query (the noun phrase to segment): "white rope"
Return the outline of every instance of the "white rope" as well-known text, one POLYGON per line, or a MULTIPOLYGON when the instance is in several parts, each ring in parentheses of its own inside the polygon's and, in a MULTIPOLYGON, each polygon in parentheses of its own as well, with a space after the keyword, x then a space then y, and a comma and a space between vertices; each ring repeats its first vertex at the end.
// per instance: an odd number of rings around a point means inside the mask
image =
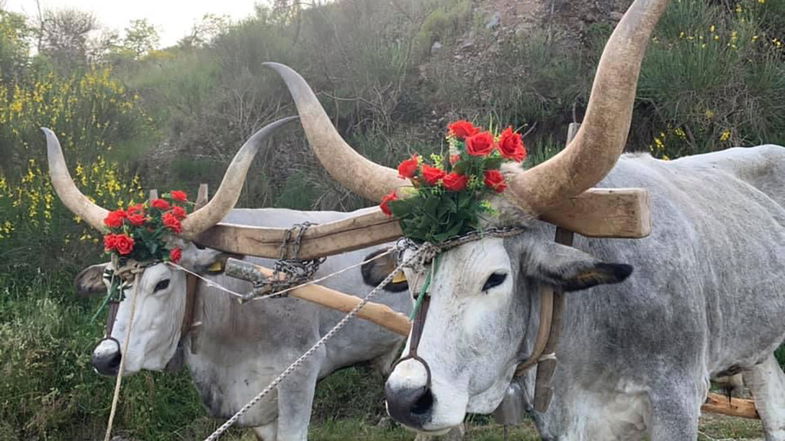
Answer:
MULTIPOLYGON (((396 251, 396 247, 391 247, 390 249, 369 259, 357 263, 319 278, 313 279, 298 285, 294 286, 272 293, 250 299, 249 301, 263 300, 273 297, 280 296, 294 290, 321 282, 350 270, 381 258, 390 254, 396 251)), ((213 287, 230 294, 241 298, 246 299, 248 295, 239 293, 223 286, 209 279, 178 264, 170 261, 166 263, 175 268, 192 275, 206 282, 208 286, 213 287)))
MULTIPOLYGON (((307 358, 308 358, 345 326, 370 300, 379 291, 390 282, 401 269, 420 254, 419 250, 410 256, 406 261, 400 264, 378 285, 372 290, 328 332, 307 351, 296 360, 288 367, 265 388, 214 432, 203 441, 215 441, 227 430, 240 419, 239 418, 249 410, 283 381, 289 375, 302 365, 307 358)), ((389 252, 396 249, 392 248, 389 252)))
POLYGON ((137 293, 140 280, 140 272, 136 272, 134 276, 134 284, 132 293, 131 308, 130 315, 126 337, 122 350, 120 354, 121 358, 118 370, 109 419, 107 424, 107 428, 104 441, 110 441, 111 433, 119 398, 120 391, 125 362, 127 358, 127 351, 130 339, 135 312, 137 299, 137 293))

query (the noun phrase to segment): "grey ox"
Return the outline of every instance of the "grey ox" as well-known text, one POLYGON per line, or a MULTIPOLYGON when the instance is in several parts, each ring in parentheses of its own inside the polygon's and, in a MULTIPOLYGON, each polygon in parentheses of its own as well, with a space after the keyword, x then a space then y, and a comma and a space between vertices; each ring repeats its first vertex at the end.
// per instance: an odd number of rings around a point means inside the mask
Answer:
MULTIPOLYGON (((785 337, 785 148, 772 145, 734 149, 664 162, 643 154, 619 156, 626 142, 641 61, 653 28, 667 5, 667 0, 635 0, 611 37, 600 62, 584 121, 575 139, 559 155, 531 169, 506 168, 509 189, 496 202, 502 213, 491 225, 519 225, 526 232, 511 238, 488 237, 453 248, 442 255, 429 292, 431 299, 417 353, 430 369, 431 383, 424 363, 411 358, 397 364, 386 383, 387 408, 393 418, 418 431, 434 434, 461 423, 467 412, 490 413, 499 405, 512 381, 519 382, 528 397, 533 395, 535 369, 514 379, 515 366, 530 355, 539 323, 539 287, 544 284, 576 292, 567 296, 562 337, 555 352, 559 364, 552 382, 555 394, 547 411, 531 413, 544 440, 577 441, 632 440, 647 437, 653 441, 697 440, 699 413, 713 375, 741 370, 754 396, 768 441, 785 441, 785 377, 772 354, 785 337), (642 240, 577 238, 574 248, 554 243, 554 227, 537 219, 537 215, 596 184, 603 187, 644 187, 652 194, 653 234, 642 240)), ((304 79, 283 65, 271 65, 286 80, 316 154, 331 174, 355 192, 375 199, 403 184, 394 171, 367 161, 342 142, 304 79), (347 167, 355 171, 351 177, 340 173, 347 167)), ((431 267, 427 265, 419 274, 406 270, 409 281, 422 280, 431 267)))
MULTIPOLYGON (((126 300, 121 301, 111 336, 118 341, 104 340, 93 351, 93 365, 99 373, 116 376, 121 358, 125 358, 124 374, 130 375, 143 369, 163 370, 172 359, 181 343, 183 356, 205 405, 212 416, 226 419, 240 409, 333 326, 344 314, 293 298, 271 299, 240 304, 230 295, 199 280, 197 290, 197 318, 201 322, 193 349, 192 334, 180 335, 185 312, 186 274, 164 263, 158 263, 146 268, 142 275, 128 352, 121 354, 129 323, 131 290, 126 290, 126 300)), ((316 382, 340 368, 369 360, 386 373, 403 339, 399 336, 363 320, 353 320, 278 387, 276 392, 255 406, 239 420, 239 425, 252 427, 259 438, 265 441, 296 441, 306 440, 316 382)), ((175 238, 183 248, 182 266, 236 292, 249 292, 251 284, 207 271, 215 262, 226 261, 227 255, 209 248, 200 248, 188 240, 220 220, 236 224, 287 228, 302 222, 325 223, 363 212, 305 212, 280 209, 233 209, 252 160, 267 135, 286 120, 267 126, 250 138, 234 159, 219 190, 207 206, 191 214, 183 223, 183 237, 175 238)), ((107 211, 91 202, 78 190, 69 176, 58 140, 52 132, 46 130, 50 172, 56 191, 66 206, 100 231, 107 211)), ((357 268, 325 281, 324 286, 362 297, 388 275, 374 271, 357 268)), ((406 290, 406 281, 388 285, 376 300, 406 314, 411 310, 411 299, 406 290)), ((109 263, 86 268, 76 278, 77 290, 84 292, 106 292, 104 273, 109 263)), ((375 249, 366 249, 328 258, 316 275, 324 275, 363 261, 375 249)), ((248 258, 255 262, 271 267, 270 260, 248 258)))

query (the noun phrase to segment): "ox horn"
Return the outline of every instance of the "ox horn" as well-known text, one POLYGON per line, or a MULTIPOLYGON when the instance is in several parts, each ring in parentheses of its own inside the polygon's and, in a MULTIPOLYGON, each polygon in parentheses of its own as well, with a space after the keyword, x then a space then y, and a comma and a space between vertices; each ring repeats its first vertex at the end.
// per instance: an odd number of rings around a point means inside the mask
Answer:
POLYGON ((399 178, 396 170, 375 163, 365 158, 354 150, 339 134, 312 90, 305 80, 299 74, 289 67, 278 63, 268 62, 263 64, 275 70, 282 78, 286 84, 297 108, 305 134, 314 152, 323 166, 334 179, 353 192, 375 202, 381 200, 384 195, 408 182, 399 178))
MULTIPOLYGON (((248 139, 232 160, 214 197, 203 207, 190 214, 183 222, 183 236, 190 239, 221 221, 235 205, 238 199, 251 163, 266 139, 277 129, 285 124, 298 118, 296 115, 278 120, 264 127, 248 139)), ((46 128, 42 128, 46 136, 49 166, 52 183, 57 194, 66 207, 93 227, 101 231, 106 231, 103 221, 109 211, 94 203, 77 189, 68 171, 59 141, 54 133, 46 128)))
POLYGON ((83 219, 86 223, 101 231, 107 230, 102 221, 108 213, 106 209, 96 204, 78 190, 68 170, 59 141, 54 132, 47 128, 42 128, 46 138, 49 171, 52 184, 58 196, 65 206, 72 212, 83 219))
POLYGON ((605 47, 597 69, 585 117, 581 126, 575 137, 563 151, 547 161, 528 170, 514 169, 507 192, 510 198, 528 213, 537 215, 568 198, 576 196, 602 180, 613 167, 624 149, 630 126, 639 73, 648 42, 657 22, 668 4, 668 0, 635 0, 616 27, 605 47))

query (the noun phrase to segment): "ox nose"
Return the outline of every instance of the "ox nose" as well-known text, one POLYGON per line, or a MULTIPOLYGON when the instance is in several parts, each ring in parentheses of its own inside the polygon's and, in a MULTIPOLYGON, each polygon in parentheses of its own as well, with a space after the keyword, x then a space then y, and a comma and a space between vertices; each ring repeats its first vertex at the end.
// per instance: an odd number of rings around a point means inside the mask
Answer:
POLYGON ((387 405, 387 410, 390 416, 397 421, 405 425, 415 429, 421 429, 430 419, 433 408, 434 401, 434 397, 429 387, 425 386, 407 388, 391 387, 389 383, 385 385, 385 397, 387 405))
POLYGON ((107 339, 100 342, 93 352, 91 362, 94 368, 99 374, 106 375, 117 375, 120 363, 122 357, 119 345, 115 340, 111 339, 107 339))

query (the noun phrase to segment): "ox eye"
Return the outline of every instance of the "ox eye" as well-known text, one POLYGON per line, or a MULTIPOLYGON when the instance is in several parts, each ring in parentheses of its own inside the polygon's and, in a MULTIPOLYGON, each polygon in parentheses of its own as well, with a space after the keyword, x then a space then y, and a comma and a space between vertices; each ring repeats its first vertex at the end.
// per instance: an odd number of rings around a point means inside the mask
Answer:
POLYGON ((166 280, 159 281, 155 287, 154 292, 157 292, 164 289, 168 288, 170 281, 170 279, 164 279, 166 280))
POLYGON ((501 273, 493 273, 487 280, 483 286, 482 291, 486 291, 492 288, 502 284, 507 278, 507 274, 501 273))

